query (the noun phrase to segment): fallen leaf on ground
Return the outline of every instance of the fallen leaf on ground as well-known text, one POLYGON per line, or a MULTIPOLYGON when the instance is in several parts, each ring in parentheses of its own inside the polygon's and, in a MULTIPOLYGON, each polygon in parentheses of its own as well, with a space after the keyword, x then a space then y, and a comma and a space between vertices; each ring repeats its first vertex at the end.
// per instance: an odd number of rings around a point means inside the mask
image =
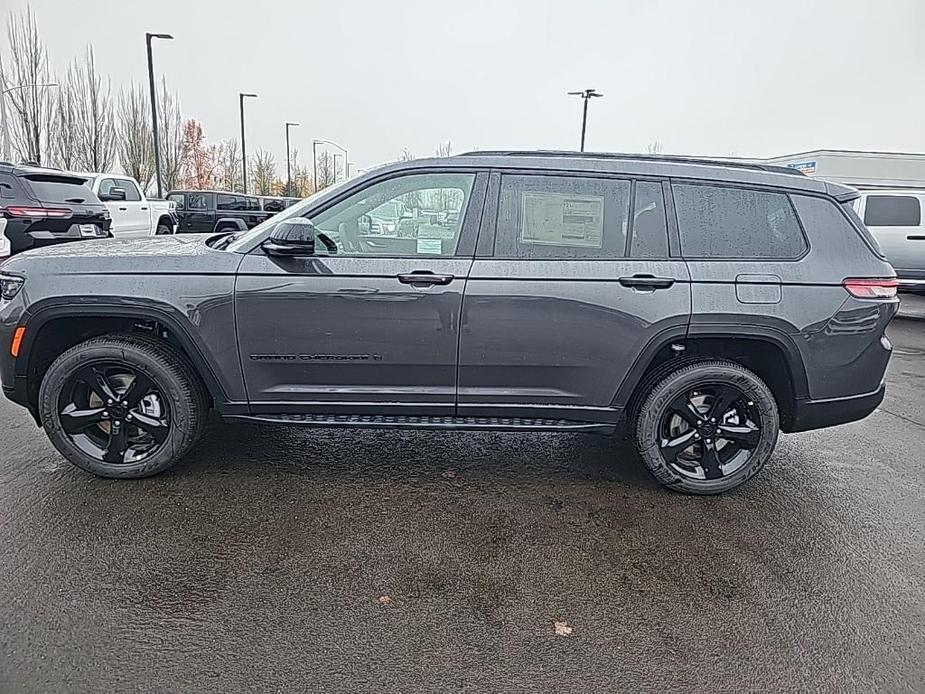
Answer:
POLYGON ((387 595, 383 595, 378 598, 379 604, 385 606, 390 605, 394 602, 391 597, 387 595))
POLYGON ((562 636, 566 637, 571 635, 573 631, 573 627, 569 626, 567 622, 561 621, 563 622, 555 621, 554 626, 555 634, 558 636, 562 636))

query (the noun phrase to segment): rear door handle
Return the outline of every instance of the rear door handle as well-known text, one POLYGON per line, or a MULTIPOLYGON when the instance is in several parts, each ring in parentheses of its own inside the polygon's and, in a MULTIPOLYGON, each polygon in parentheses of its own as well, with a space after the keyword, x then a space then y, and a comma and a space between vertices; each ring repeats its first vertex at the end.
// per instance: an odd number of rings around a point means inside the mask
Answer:
POLYGON ((674 278, 657 277, 650 275, 637 274, 629 277, 622 277, 618 280, 622 286, 643 289, 661 289, 670 288, 675 282, 674 278))
POLYGON ((147 211, 148 208, 146 207, 141 207, 140 210, 145 211, 147 211))
POLYGON ((416 270, 409 273, 398 274, 397 277, 401 283, 413 285, 447 285, 451 283, 456 276, 448 274, 436 274, 428 270, 416 270))
POLYGON ((118 210, 121 211, 127 211, 127 207, 119 207, 118 210))
POLYGON ((908 235, 906 240, 920 240, 925 241, 925 235, 908 235))

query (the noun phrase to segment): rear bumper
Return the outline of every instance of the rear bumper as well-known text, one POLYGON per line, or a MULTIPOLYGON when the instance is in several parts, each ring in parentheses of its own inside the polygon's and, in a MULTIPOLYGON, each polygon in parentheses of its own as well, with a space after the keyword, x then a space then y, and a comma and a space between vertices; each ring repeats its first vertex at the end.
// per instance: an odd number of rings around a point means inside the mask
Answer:
POLYGON ((805 431, 833 426, 863 419, 873 412, 883 401, 886 387, 885 383, 881 383, 880 387, 874 392, 854 396, 822 400, 796 400, 792 416, 783 429, 788 432, 796 432, 805 431))
POLYGON ((896 269, 897 278, 901 288, 920 289, 925 288, 925 270, 907 269, 896 269))

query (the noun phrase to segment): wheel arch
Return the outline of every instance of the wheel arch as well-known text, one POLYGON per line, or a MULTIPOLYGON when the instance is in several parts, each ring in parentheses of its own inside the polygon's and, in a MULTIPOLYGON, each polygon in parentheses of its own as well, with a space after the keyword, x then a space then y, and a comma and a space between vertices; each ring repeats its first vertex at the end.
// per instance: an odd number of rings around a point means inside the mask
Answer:
POLYGON ((191 329, 182 317, 169 307, 152 302, 130 306, 111 304, 78 305, 58 302, 31 309, 22 324, 27 328, 15 366, 15 379, 24 386, 27 405, 35 418, 38 389, 55 351, 59 354, 70 347, 92 337, 115 332, 152 332, 162 328, 169 336, 166 342, 184 354, 203 383, 213 401, 218 405, 228 401, 227 393, 191 329))
POLYGON ((614 405, 621 407, 631 416, 634 403, 638 402, 641 390, 654 378, 677 365, 698 359, 724 359, 738 363, 753 371, 768 385, 777 401, 780 412, 782 429, 787 432, 791 425, 796 400, 807 398, 808 392, 808 381, 802 357, 797 346, 790 336, 774 329, 754 326, 701 326, 695 329, 693 325, 686 335, 672 334, 661 335, 647 345, 631 368, 614 399, 614 405))
POLYGON ((213 228, 213 232, 221 231, 224 228, 232 227, 237 231, 246 231, 248 228, 245 222, 239 218, 230 218, 226 217, 217 219, 213 228))

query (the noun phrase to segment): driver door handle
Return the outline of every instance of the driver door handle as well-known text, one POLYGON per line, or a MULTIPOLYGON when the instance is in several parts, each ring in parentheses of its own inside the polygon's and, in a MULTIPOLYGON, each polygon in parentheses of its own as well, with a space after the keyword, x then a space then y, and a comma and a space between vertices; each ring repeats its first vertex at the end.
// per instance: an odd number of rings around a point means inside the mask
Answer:
POLYGON ((396 275, 398 279, 402 284, 419 285, 449 285, 456 276, 449 274, 436 274, 428 270, 416 270, 409 273, 404 273, 396 275))
POLYGON ((671 288, 676 280, 672 278, 658 277, 648 274, 638 274, 628 277, 622 277, 618 280, 622 286, 651 290, 671 288))

